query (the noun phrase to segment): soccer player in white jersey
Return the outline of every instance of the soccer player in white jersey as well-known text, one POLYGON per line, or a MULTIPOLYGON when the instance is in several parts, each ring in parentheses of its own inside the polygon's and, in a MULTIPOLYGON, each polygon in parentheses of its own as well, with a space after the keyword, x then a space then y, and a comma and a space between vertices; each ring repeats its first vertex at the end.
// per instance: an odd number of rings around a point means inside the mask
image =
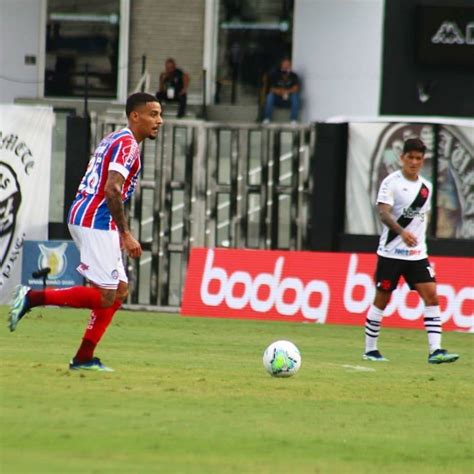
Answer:
POLYGON ((116 312, 128 295, 128 282, 122 259, 122 248, 130 258, 138 258, 143 250, 130 231, 124 211, 124 204, 133 194, 141 167, 139 145, 145 138, 156 139, 160 127, 163 123, 160 104, 154 96, 144 93, 134 93, 127 99, 126 108, 128 126, 104 137, 94 152, 70 209, 68 219, 69 230, 80 251, 81 262, 77 270, 90 282, 91 287, 79 286, 62 289, 48 289, 37 291, 21 285, 16 288, 12 302, 9 317, 10 330, 14 331, 21 318, 34 306, 52 305, 92 309, 91 316, 80 346, 69 366, 72 370, 112 371, 94 356, 94 351, 116 312))
POLYGON ((389 174, 381 184, 377 199, 377 209, 383 227, 377 252, 378 260, 375 274, 376 290, 374 301, 368 312, 365 327, 365 352, 362 359, 374 361, 388 361, 379 351, 377 345, 384 310, 390 301, 392 292, 397 286, 399 280, 402 275, 410 288, 417 291, 424 302, 424 323, 428 337, 429 350, 428 363, 437 364, 456 361, 460 356, 441 348, 441 337, 442 333, 439 304, 436 287, 434 272, 428 260, 426 241, 426 230, 432 190, 431 184, 419 174, 424 162, 426 147, 418 137, 405 140, 401 157, 402 169, 389 174))

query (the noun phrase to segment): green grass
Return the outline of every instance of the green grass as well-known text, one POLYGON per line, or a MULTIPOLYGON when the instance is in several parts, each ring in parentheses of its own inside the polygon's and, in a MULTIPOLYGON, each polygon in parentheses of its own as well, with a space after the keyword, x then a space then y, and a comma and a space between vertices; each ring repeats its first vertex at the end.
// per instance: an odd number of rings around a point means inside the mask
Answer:
MULTIPOLYGON (((462 354, 458 363, 435 366, 427 364, 426 336, 423 331, 383 329, 380 346, 390 363, 371 363, 361 361, 363 328, 358 327, 193 318, 147 313, 119 312, 96 353, 117 372, 113 373, 70 372, 66 366, 80 339, 88 316, 86 310, 42 309, 31 312, 12 335, 5 328, 0 331, 1 370, 0 473, 381 473, 467 473, 473 470, 473 372, 474 338, 470 334, 445 333, 443 345, 462 354), (261 356, 266 346, 275 339, 291 339, 301 350, 303 361, 300 373, 289 379, 272 378, 263 371, 261 356)), ((8 308, 0 306, 0 315, 5 321, 8 308)))

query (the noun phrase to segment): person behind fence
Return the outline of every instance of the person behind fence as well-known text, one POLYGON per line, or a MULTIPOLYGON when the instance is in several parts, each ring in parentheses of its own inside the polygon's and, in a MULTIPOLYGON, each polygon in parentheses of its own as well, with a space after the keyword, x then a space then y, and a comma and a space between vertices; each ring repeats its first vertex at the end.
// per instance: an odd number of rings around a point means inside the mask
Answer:
POLYGON ((298 119, 300 104, 300 81, 298 76, 291 68, 291 62, 288 58, 284 58, 280 63, 278 70, 274 71, 269 77, 269 91, 266 97, 263 116, 263 123, 269 123, 272 118, 273 110, 275 106, 279 107, 290 108, 290 120, 295 123, 298 119))
POLYGON ((176 61, 172 58, 168 58, 165 62, 165 70, 160 74, 159 83, 159 89, 156 94, 156 98, 162 103, 171 102, 178 102, 177 118, 181 118, 186 114, 187 100, 187 92, 190 80, 189 75, 182 70, 176 67, 176 61))
POLYGON ((424 325, 427 333, 429 349, 428 363, 437 364, 454 362, 459 358, 459 354, 451 353, 441 347, 442 328, 439 301, 434 270, 427 257, 426 230, 432 195, 432 184, 420 175, 425 159, 426 145, 417 137, 405 140, 401 158, 401 169, 388 175, 381 183, 376 202, 379 216, 383 226, 377 252, 378 258, 375 273, 376 292, 374 300, 366 316, 365 331, 365 351, 362 359, 372 361, 388 361, 378 350, 377 344, 383 319, 383 313, 388 304, 401 276, 402 276, 411 289, 417 291, 424 303, 424 325))
POLYGON ((92 286, 78 286, 61 289, 46 288, 40 291, 33 290, 27 286, 20 285, 15 289, 9 313, 9 328, 13 332, 24 315, 34 307, 49 305, 92 309, 90 319, 79 348, 69 365, 70 370, 113 371, 93 355, 96 347, 128 293, 128 281, 122 258, 122 250, 131 258, 138 258, 143 250, 130 231, 124 209, 124 204, 134 193, 141 166, 139 145, 145 138, 156 139, 160 127, 163 123, 160 104, 153 95, 141 92, 130 95, 126 103, 127 127, 113 132, 102 139, 92 156, 69 211, 67 220, 70 233, 79 249, 81 262, 77 270, 92 286))

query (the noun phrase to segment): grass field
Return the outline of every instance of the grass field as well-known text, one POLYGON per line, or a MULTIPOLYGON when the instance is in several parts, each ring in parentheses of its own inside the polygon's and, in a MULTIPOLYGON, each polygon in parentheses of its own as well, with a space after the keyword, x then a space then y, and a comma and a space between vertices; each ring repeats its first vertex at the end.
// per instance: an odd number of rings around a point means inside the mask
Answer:
MULTIPOLYGON (((117 371, 106 373, 69 372, 67 365, 77 346, 87 319, 87 311, 59 309, 38 309, 29 314, 12 335, 4 325, 0 333, 1 367, 1 473, 234 473, 472 473, 474 465, 474 338, 470 334, 445 333, 443 345, 462 354, 457 364, 428 365, 426 337, 423 331, 382 329, 381 346, 390 363, 371 363, 361 361, 363 329, 358 327, 193 318, 147 313, 119 312, 96 354, 117 371), (303 361, 300 373, 289 379, 270 378, 263 370, 260 356, 267 345, 277 339, 291 339, 301 350, 303 361)), ((0 315, 6 320, 7 307, 0 307, 0 315)))

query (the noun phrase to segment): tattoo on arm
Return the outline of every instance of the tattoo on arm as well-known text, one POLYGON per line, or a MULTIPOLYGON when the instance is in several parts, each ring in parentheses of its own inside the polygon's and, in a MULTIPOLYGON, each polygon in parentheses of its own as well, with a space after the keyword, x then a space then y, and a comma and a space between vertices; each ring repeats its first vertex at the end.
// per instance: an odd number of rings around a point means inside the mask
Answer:
POLYGON ((129 230, 122 200, 122 187, 125 180, 120 173, 113 171, 109 171, 109 173, 105 188, 106 203, 111 214, 116 224, 120 233, 126 232, 129 230))
POLYGON ((380 220, 384 224, 391 230, 397 234, 401 234, 405 229, 398 224, 394 219, 391 214, 391 206, 387 204, 379 203, 377 206, 380 220))

